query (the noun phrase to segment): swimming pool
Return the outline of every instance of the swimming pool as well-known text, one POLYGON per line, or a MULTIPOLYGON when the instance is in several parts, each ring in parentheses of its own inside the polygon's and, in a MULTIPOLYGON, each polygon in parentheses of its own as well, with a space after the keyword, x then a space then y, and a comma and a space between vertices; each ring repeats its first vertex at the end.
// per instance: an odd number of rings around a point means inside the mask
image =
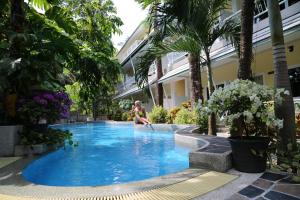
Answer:
POLYGON ((169 174, 184 170, 189 167, 188 156, 189 149, 185 147, 179 146, 175 143, 173 132, 153 131, 143 131, 134 129, 134 125, 117 125, 102 123, 89 123, 87 124, 57 125, 52 127, 66 130, 70 130, 73 134, 73 140, 79 142, 79 146, 63 148, 48 154, 33 162, 23 170, 23 175, 26 180, 37 184, 53 186, 97 186, 131 182, 169 174))

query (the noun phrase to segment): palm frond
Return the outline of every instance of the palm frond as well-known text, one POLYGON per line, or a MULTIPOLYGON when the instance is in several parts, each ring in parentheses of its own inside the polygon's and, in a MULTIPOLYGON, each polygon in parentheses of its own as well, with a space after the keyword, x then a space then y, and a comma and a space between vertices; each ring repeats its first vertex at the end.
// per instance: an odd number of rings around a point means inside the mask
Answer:
POLYGON ((240 30, 241 32, 240 26, 239 24, 232 20, 228 20, 214 28, 210 38, 210 46, 212 46, 214 42, 215 42, 217 38, 222 38, 231 43, 235 48, 238 53, 239 53, 240 35, 240 30))
POLYGON ((37 8, 42 10, 46 10, 51 7, 50 6, 50 5, 47 0, 30 0, 28 1, 30 5, 32 5, 37 8))

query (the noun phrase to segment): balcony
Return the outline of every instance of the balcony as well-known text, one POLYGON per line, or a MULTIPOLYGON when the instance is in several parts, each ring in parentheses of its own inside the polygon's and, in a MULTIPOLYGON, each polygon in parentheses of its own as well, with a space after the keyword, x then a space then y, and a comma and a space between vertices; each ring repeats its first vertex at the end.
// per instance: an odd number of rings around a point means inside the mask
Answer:
POLYGON ((123 83, 122 83, 117 86, 117 90, 118 94, 120 94, 136 86, 135 81, 135 77, 127 77, 123 83))
POLYGON ((146 39, 142 40, 136 40, 120 57, 120 63, 123 63, 126 59, 132 55, 134 51, 136 51, 140 46, 141 48, 142 44, 146 44, 144 43, 148 40, 146 39))
MULTIPOLYGON (((253 46, 257 45, 258 43, 267 39, 270 37, 269 23, 267 5, 266 0, 260 0, 256 2, 255 8, 255 12, 253 30, 253 46)), ((285 32, 295 27, 300 25, 300 0, 281 0, 279 1, 283 23, 283 28, 285 32)), ((211 50, 211 56, 213 60, 220 59, 226 55, 230 54, 234 54, 235 50, 229 42, 221 39, 219 39, 213 46, 211 50)), ((233 19, 237 21, 240 20, 241 11, 240 10, 223 20, 225 21, 231 19, 233 19)))

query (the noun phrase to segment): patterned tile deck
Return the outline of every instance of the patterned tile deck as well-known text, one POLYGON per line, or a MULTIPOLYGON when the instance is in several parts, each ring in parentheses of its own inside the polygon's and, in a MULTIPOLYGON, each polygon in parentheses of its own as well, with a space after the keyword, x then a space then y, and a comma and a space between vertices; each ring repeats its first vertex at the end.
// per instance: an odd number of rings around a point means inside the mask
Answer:
POLYGON ((229 198, 226 200, 247 200, 251 199, 260 200, 300 200, 300 184, 295 184, 288 182, 286 178, 289 177, 286 175, 273 173, 271 172, 266 172, 258 179, 250 185, 240 191, 229 198))

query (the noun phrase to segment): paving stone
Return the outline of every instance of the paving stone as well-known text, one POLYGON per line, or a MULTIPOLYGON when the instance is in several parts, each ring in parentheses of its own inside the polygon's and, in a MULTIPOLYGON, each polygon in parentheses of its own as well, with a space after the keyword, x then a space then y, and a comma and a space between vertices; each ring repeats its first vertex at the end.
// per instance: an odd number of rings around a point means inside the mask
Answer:
POLYGON ((278 192, 274 191, 272 191, 268 192, 265 196, 267 198, 271 200, 300 200, 300 198, 295 197, 288 195, 278 192))
POLYGON ((236 194, 235 194, 225 200, 248 200, 250 199, 246 197, 238 194, 237 192, 236 194))
POLYGON ((263 189, 267 189, 271 187, 273 184, 273 182, 263 179, 257 179, 252 185, 256 186, 263 189))
POLYGON ((279 174, 268 172, 267 172, 263 174, 260 178, 272 181, 277 181, 286 177, 288 176, 280 174, 279 174))
POLYGON ((298 184, 279 184, 275 185, 275 186, 273 190, 284 193, 295 196, 300 198, 300 185, 298 184))
POLYGON ((249 186, 248 186, 240 191, 238 193, 245 196, 249 198, 253 198, 258 196, 262 194, 265 191, 261 189, 253 186, 251 185, 249 186))

